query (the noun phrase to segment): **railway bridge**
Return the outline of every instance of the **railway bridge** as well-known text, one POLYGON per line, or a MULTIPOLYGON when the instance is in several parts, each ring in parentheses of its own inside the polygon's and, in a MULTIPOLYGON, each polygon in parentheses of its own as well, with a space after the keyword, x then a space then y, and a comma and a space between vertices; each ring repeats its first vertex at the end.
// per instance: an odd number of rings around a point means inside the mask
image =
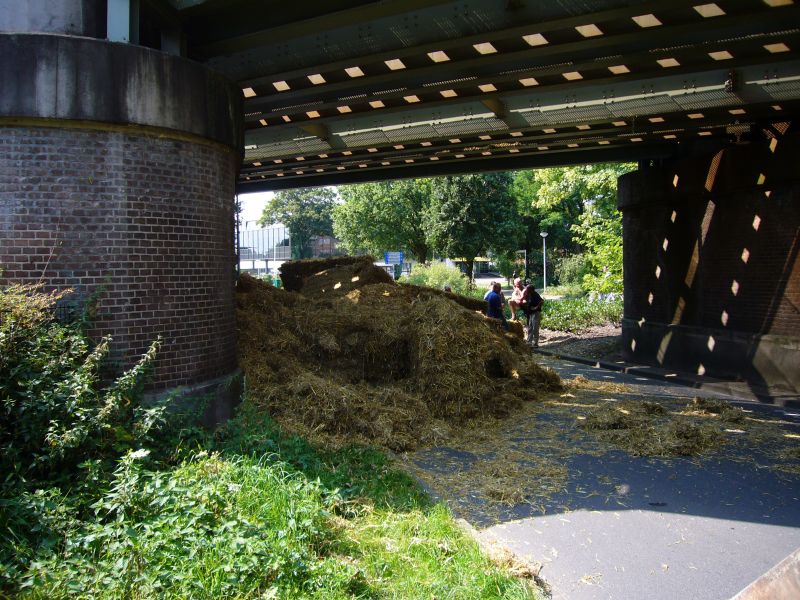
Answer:
POLYGON ((44 281, 49 287, 72 287, 77 300, 99 294, 96 333, 111 334, 121 365, 134 360, 158 334, 164 338, 153 389, 226 389, 237 371, 234 294, 234 198, 237 193, 388 179, 612 161, 636 161, 640 168, 619 181, 619 203, 624 216, 625 309, 624 350, 631 359, 711 375, 740 376, 753 383, 797 391, 800 386, 800 132, 800 7, 792 0, 341 0, 290 3, 267 0, 0 0, 0 278, 4 281, 44 281))

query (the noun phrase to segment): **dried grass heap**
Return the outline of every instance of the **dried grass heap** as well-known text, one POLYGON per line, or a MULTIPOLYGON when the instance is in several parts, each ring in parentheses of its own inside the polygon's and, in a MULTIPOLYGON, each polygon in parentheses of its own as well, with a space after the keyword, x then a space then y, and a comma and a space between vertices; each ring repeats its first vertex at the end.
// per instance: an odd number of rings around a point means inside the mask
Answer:
POLYGON ((237 289, 240 358, 252 399, 266 407, 281 424, 310 437, 322 437, 334 442, 361 441, 403 451, 447 439, 451 426, 477 416, 504 416, 521 402, 537 398, 542 391, 561 388, 555 372, 539 367, 518 337, 503 332, 493 320, 466 309, 440 294, 383 280, 384 270, 373 266, 369 258, 354 260, 300 261, 283 266, 282 275, 297 292, 276 289, 244 274, 237 289))

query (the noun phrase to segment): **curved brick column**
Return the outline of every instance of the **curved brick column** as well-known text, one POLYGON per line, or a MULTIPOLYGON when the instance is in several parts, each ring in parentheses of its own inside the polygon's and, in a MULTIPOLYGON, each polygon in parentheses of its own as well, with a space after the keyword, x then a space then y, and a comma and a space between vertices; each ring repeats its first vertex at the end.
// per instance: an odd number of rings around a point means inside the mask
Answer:
MULTIPOLYGON (((44 281, 49 288, 71 287, 77 300, 98 296, 95 335, 112 335, 112 356, 122 368, 134 362, 158 335, 163 339, 152 390, 157 391, 183 386, 200 388, 236 373, 234 209, 235 180, 241 157, 241 90, 197 64, 145 48, 90 39, 48 34, 0 34, 0 154, 0 283, 44 281)), ((225 406, 215 409, 218 417, 225 413, 225 406)))

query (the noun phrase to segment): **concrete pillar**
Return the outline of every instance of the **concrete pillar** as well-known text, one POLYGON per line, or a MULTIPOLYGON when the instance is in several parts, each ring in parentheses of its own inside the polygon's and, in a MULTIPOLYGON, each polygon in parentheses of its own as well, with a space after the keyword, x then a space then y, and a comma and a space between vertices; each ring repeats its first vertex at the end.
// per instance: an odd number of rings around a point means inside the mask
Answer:
POLYGON ((91 37, 105 37, 105 0, 0 0, 0 32, 21 33, 55 33, 91 37))
POLYGON ((676 161, 657 168, 646 168, 619 178, 619 206, 623 213, 625 293, 623 348, 628 359, 710 376, 735 377, 751 383, 756 391, 769 388, 775 393, 800 391, 800 181, 800 138, 786 122, 767 128, 767 141, 731 146, 707 156, 676 161))
MULTIPOLYGON (((241 90, 201 65, 151 49, 76 36, 98 25, 89 1, 16 3, 0 0, 0 30, 58 31, 54 34, 0 33, 0 215, 0 283, 44 281, 48 288, 73 288, 72 300, 81 303, 95 294, 99 299, 93 334, 113 336, 112 352, 121 369, 135 361, 158 335, 163 338, 151 391, 158 392, 182 387, 208 390, 235 377, 237 372, 234 291, 235 255, 233 231, 235 180, 241 160, 242 138, 241 90)), ((224 399, 215 409, 219 419, 229 407, 224 399)))

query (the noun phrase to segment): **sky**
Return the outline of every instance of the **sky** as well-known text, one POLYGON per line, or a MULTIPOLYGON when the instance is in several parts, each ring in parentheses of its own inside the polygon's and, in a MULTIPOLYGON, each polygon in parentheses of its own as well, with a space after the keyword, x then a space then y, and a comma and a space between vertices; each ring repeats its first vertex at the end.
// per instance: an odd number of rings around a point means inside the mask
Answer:
POLYGON ((242 229, 250 229, 258 227, 255 222, 261 217, 264 207, 268 201, 275 194, 272 192, 260 192, 262 193, 242 194, 238 196, 242 206, 242 229))

